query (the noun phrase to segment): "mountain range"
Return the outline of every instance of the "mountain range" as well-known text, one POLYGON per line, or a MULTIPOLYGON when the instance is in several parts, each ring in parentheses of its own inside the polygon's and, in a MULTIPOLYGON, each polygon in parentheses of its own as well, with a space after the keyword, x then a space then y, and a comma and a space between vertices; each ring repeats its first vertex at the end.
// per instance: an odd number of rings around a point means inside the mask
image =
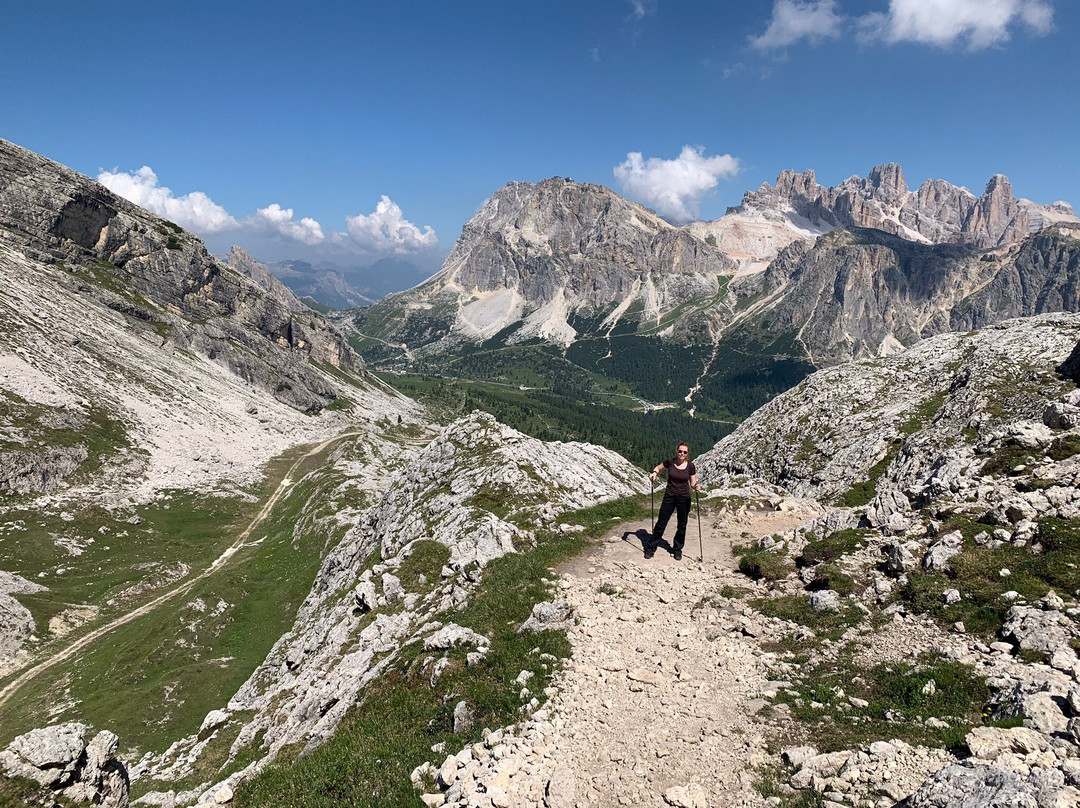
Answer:
MULTIPOLYGON (((502 740, 523 720, 574 733, 544 707, 573 648, 565 629, 579 619, 575 643, 605 620, 628 647, 572 662, 583 702, 602 706, 606 687, 669 703, 672 686, 690 694, 677 732, 659 732, 644 761, 601 759, 629 780, 670 753, 714 744, 746 771, 775 761, 786 797, 807 787, 861 801, 881 799, 884 768, 911 746, 879 736, 946 745, 916 760, 887 796, 920 808, 1004 783, 1037 801, 1076 799, 1080 708, 1075 616, 1080 410, 1080 225, 1068 205, 1039 206, 1014 198, 1005 178, 993 177, 981 197, 937 180, 910 192, 897 165, 825 190, 810 173, 785 173, 716 222, 674 227, 608 189, 558 178, 500 188, 469 223, 437 276, 331 323, 242 249, 219 261, 193 235, 47 159, 0 140, 0 745, 0 805, 60 799, 112 804, 305 804, 311 796, 357 802, 423 790, 425 804, 490 805, 560 752, 545 739, 528 766, 502 740), (727 438, 695 444, 709 522, 745 531, 749 513, 821 514, 766 536, 743 532, 739 577, 722 561, 637 569, 619 561, 616 580, 572 586, 551 569, 600 536, 648 515, 646 475, 618 451, 572 440, 575 424, 609 408, 624 431, 608 443, 660 452, 639 438, 665 416, 682 407, 676 426, 728 418, 727 438), (754 724, 827 746, 785 750, 794 775, 765 744, 706 731, 710 694, 698 672, 636 651, 643 612, 624 605, 641 594, 688 614, 668 650, 719 652, 736 640, 761 682, 729 695, 754 724), (496 388, 561 436, 548 442, 472 409, 496 388), (598 599, 579 615, 548 599, 575 587, 598 599), (928 716, 910 711, 969 689, 965 675, 981 684, 928 716), (699 599, 671 606, 672 581, 699 599), (400 394, 387 380, 430 397, 430 407, 400 394), (440 375, 374 374, 373 365, 440 375), (836 737, 835 727, 890 734, 836 737)), ((566 772, 524 790, 557 805, 566 772)), ((667 804, 696 804, 657 773, 667 804)), ((641 534, 628 531, 605 542, 623 552, 641 534)), ((750 794, 743 770, 729 786, 750 794)))
POLYGON ((432 273, 403 258, 391 256, 382 258, 367 266, 345 268, 329 265, 316 266, 307 261, 297 260, 270 262, 263 266, 299 297, 332 309, 344 309, 368 305, 390 293, 416 284, 427 278, 432 273))
POLYGON ((378 366, 513 382, 522 367, 534 365, 538 345, 547 345, 586 388, 597 374, 625 385, 624 393, 661 406, 721 420, 745 415, 814 368, 865 357, 886 355, 933 334, 977 327, 1012 317, 1076 308, 1078 218, 1066 202, 1045 206, 1014 198, 1007 178, 993 176, 981 197, 941 180, 930 180, 909 192, 899 165, 887 164, 828 189, 816 184, 813 172, 783 172, 775 184, 750 192, 720 220, 677 228, 606 188, 554 178, 536 184, 512 183, 499 190, 470 221, 438 274, 417 286, 355 313, 352 345, 378 366))

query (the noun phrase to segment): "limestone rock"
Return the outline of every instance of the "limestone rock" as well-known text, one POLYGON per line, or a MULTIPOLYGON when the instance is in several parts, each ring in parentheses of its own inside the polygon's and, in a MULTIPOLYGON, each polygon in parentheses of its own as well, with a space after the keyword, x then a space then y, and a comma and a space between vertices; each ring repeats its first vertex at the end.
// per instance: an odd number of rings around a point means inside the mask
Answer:
POLYGON ((923 560, 923 568, 932 571, 945 571, 950 569, 949 559, 963 551, 963 540, 962 535, 958 530, 943 537, 928 548, 923 560))
POLYGON ((821 612, 829 611, 836 612, 840 610, 840 594, 832 590, 819 590, 811 593, 808 598, 810 606, 814 611, 821 612))
POLYGON ((699 784, 691 783, 686 785, 674 786, 666 790, 663 795, 665 802, 674 808, 708 808, 708 803, 705 792, 699 784))
POLYGON ((561 630, 573 624, 574 614, 569 604, 564 601, 551 602, 545 601, 534 606, 530 617, 517 629, 518 634, 524 631, 561 630))
POLYGON ((953 764, 943 769, 921 786, 905 804, 911 808, 1041 808, 1053 805, 1069 805, 1059 799, 1075 799, 1080 793, 1065 784, 1060 771, 1051 770, 1046 774, 1033 772, 1025 776, 996 766, 977 764, 953 764))
POLYGON ((77 802, 86 802, 113 808, 125 808, 128 804, 129 779, 126 768, 116 757, 119 740, 115 734, 102 730, 90 742, 86 742, 86 726, 80 723, 67 723, 33 730, 14 739, 0 755, 0 765, 7 775, 32 779, 55 794, 77 802))
POLYGON ((1007 619, 1001 630, 1001 636, 1022 649, 1042 652, 1048 657, 1063 646, 1067 646, 1071 638, 1080 636, 1080 632, 1075 623, 1059 611, 1048 611, 1022 606, 1014 606, 1009 610, 1007 619))

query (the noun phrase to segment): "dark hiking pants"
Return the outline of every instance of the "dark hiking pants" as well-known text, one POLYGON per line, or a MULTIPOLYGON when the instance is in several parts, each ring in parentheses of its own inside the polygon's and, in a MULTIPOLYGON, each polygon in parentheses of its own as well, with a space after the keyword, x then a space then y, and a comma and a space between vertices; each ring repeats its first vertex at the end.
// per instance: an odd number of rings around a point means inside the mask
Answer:
POLYGON ((653 531, 649 549, 654 550, 662 538, 664 531, 673 512, 677 513, 677 526, 673 543, 673 552, 681 554, 684 546, 689 513, 691 508, 691 499, 690 495, 676 496, 665 493, 653 531))

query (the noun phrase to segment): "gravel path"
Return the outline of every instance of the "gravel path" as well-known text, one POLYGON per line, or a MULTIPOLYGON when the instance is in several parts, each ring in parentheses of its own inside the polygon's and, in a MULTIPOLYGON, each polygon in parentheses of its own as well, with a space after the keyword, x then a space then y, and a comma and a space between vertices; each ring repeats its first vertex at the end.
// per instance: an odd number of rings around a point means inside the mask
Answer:
POLYGON ((503 806, 682 806, 761 806, 765 801, 753 788, 754 768, 765 763, 763 725, 754 717, 762 693, 769 690, 768 657, 738 627, 748 619, 726 600, 719 605, 711 600, 726 584, 746 586, 746 579, 735 575, 731 544, 790 529, 811 515, 778 512, 702 517, 705 563, 699 563, 697 525, 692 518, 684 559, 677 563, 662 545, 653 559, 643 560, 640 542, 650 528, 647 522, 622 525, 590 551, 560 570, 559 595, 577 609, 578 622, 569 632, 574 654, 546 694, 549 703, 515 731, 494 732, 485 742, 445 760, 439 774, 447 793, 424 796, 430 805, 503 806))

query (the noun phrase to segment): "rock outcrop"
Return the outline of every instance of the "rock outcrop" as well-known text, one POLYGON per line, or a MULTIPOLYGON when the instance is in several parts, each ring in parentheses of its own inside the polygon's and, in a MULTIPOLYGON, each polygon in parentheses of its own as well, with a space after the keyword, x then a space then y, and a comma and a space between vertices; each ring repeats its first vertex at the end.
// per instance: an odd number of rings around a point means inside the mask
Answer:
MULTIPOLYGON (((912 504, 931 498, 961 503, 980 490, 979 507, 1003 507, 1017 495, 1012 485, 994 492, 985 490, 980 471, 990 457, 1026 435, 1048 431, 1034 440, 1045 447, 1053 437, 1042 423, 1043 412, 1052 401, 1070 402, 1075 383, 1063 380, 1055 372, 1080 340, 1080 315, 1058 314, 1009 321, 972 333, 938 335, 893 356, 822 370, 752 414, 737 430, 696 461, 700 476, 710 485, 725 485, 755 477, 795 495, 834 500, 870 477, 879 491, 895 490, 912 504)), ((1040 505, 1040 512, 1068 516, 1080 514, 1080 502, 1072 491, 1073 460, 1052 464, 1040 463, 1039 473, 1059 482, 1054 505, 1040 505)), ((1023 508, 1001 517, 1007 525, 1023 518, 1023 508)), ((1024 501, 1035 499, 1034 492, 1024 495, 1024 501)))
MULTIPOLYGON (((363 698, 365 687, 391 666, 404 644, 417 641, 433 653, 426 669, 435 682, 446 664, 446 649, 461 645, 470 647, 469 658, 479 661, 487 651, 488 639, 454 623, 452 617, 483 578, 485 565, 503 555, 532 545, 537 529, 551 529, 559 513, 644 491, 643 474, 618 455, 600 447, 578 443, 543 443, 503 426, 484 413, 476 412, 454 423, 404 467, 385 479, 386 493, 328 555, 294 625, 228 704, 228 713, 254 711, 233 746, 233 754, 256 742, 258 761, 231 779, 233 785, 263 766, 284 746, 298 743, 313 746, 330 736, 350 705, 363 698), (418 576, 408 572, 411 556, 442 552, 446 559, 439 572, 418 576)), ((197 735, 176 744, 163 757, 141 761, 134 771, 168 779, 185 776, 204 739, 197 735)))
POLYGON ((87 727, 80 723, 68 723, 33 730, 14 739, 0 755, 0 765, 7 776, 33 780, 49 792, 77 803, 86 803, 114 808, 125 808, 128 804, 129 779, 125 767, 116 756, 119 741, 116 735, 108 731, 100 731, 87 743, 87 727))

